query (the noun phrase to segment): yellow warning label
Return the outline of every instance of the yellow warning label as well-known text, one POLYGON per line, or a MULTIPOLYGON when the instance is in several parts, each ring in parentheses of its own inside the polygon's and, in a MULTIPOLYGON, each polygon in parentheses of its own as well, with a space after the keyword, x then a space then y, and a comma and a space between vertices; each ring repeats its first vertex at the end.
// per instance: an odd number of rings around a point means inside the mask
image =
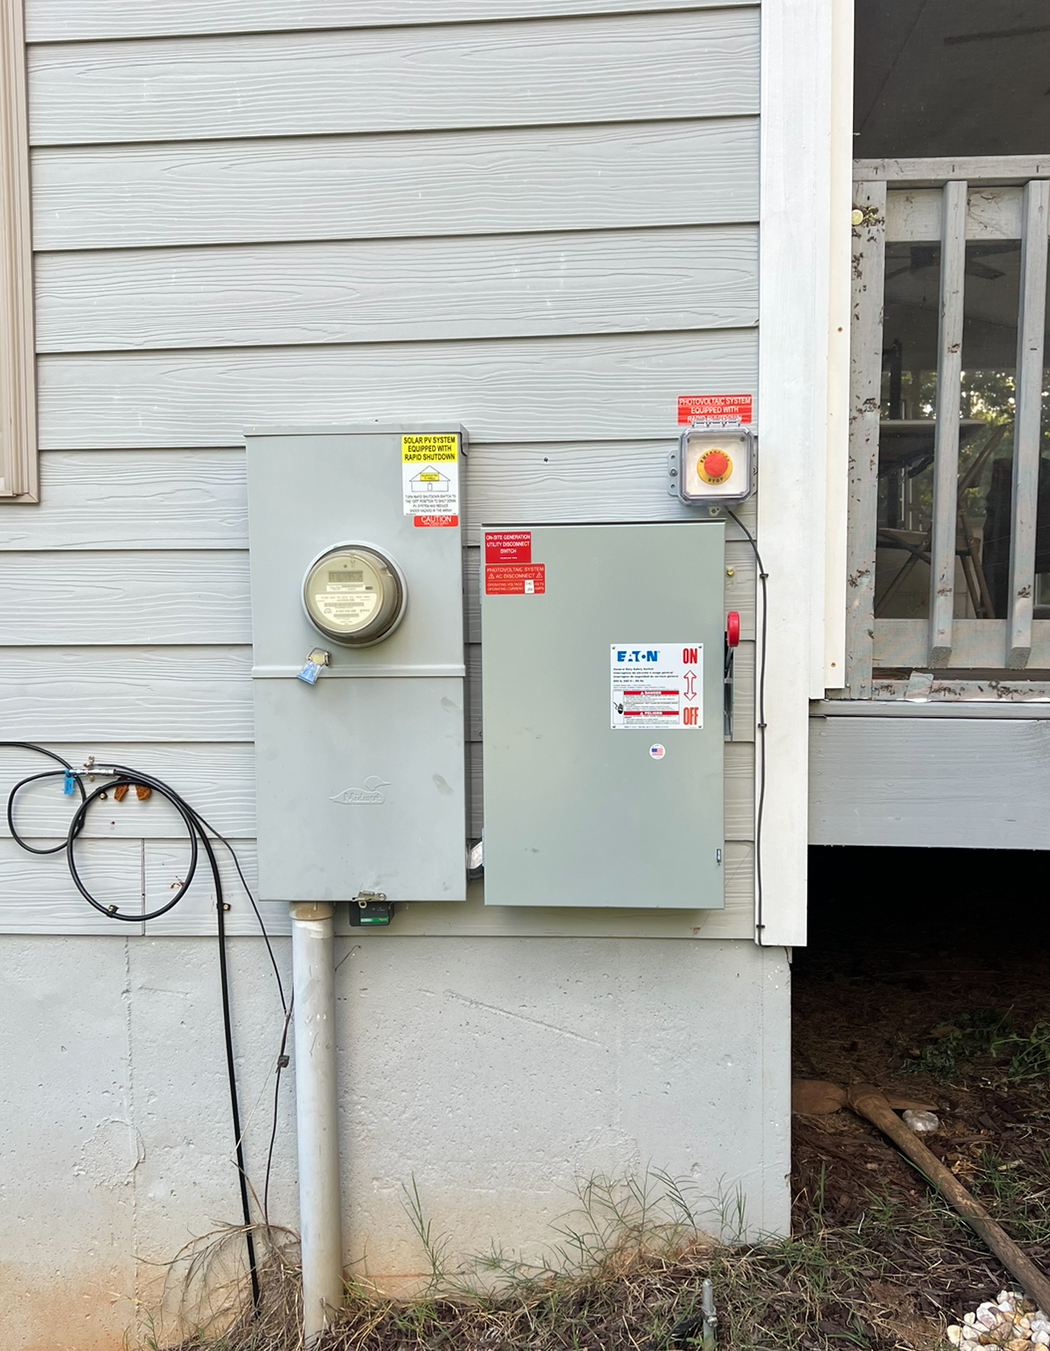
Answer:
POLYGON ((414 434, 401 436, 402 463, 449 463, 457 461, 459 437, 455 434, 414 434))

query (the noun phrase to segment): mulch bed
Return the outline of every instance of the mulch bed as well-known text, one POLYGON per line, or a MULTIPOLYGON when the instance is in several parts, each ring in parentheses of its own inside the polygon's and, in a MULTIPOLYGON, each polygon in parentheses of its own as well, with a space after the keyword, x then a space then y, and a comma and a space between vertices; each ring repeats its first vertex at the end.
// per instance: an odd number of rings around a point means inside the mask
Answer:
MULTIPOLYGON (((840 1083, 875 1083, 936 1104, 943 1129, 922 1138, 1045 1270, 1050 1271, 1050 1082, 1005 1083, 1002 1059, 978 1052, 967 1058, 965 1038, 954 1064, 938 1063, 938 1046, 951 1043, 951 1028, 1009 1015, 1018 1033, 1025 1034, 1050 1014, 1050 986, 1046 953, 1024 953, 1024 944, 982 941, 978 933, 959 948, 901 944, 892 932, 877 946, 854 935, 797 953, 793 983, 794 1075, 840 1083)), ((798 1234, 820 1225, 871 1249, 891 1274, 878 1290, 885 1303, 898 1302, 902 1337, 879 1346, 943 1347, 943 1326, 1015 1282, 875 1128, 846 1109, 832 1115, 793 1118, 794 1225, 798 1234)))

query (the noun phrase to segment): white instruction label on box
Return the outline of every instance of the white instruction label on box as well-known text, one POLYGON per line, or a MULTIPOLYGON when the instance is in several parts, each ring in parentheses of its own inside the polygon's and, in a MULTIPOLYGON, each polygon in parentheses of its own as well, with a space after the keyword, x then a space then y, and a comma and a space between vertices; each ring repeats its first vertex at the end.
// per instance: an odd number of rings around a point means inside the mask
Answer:
POLYGON ((698 730, 703 727, 703 646, 698 642, 625 642, 611 644, 611 726, 613 730, 652 729, 668 730, 673 729, 698 730))

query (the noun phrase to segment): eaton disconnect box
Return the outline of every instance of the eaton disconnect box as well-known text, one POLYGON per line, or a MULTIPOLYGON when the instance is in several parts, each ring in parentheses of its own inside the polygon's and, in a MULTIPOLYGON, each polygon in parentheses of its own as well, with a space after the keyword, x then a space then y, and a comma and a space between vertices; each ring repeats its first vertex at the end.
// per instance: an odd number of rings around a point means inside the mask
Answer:
POLYGON ((483 528, 481 571, 485 901, 492 905, 678 908, 720 908, 723 904, 724 525, 720 522, 670 524, 495 526, 483 528))
POLYGON ((258 829, 259 893, 265 901, 341 901, 375 895, 395 902, 465 899, 464 648, 459 481, 465 442, 460 426, 428 425, 252 430, 247 440, 258 829))

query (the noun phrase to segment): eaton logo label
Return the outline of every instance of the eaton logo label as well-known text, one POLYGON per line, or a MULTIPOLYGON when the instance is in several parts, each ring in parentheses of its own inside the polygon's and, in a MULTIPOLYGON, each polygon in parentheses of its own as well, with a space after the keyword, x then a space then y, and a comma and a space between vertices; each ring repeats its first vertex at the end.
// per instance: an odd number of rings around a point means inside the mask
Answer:
MULTIPOLYGON (((616 730, 639 729, 703 729, 703 652, 701 643, 639 643, 615 642, 610 644, 611 672, 611 729, 616 730)), ((654 742, 649 754, 656 760, 664 751, 662 740, 654 742)))

